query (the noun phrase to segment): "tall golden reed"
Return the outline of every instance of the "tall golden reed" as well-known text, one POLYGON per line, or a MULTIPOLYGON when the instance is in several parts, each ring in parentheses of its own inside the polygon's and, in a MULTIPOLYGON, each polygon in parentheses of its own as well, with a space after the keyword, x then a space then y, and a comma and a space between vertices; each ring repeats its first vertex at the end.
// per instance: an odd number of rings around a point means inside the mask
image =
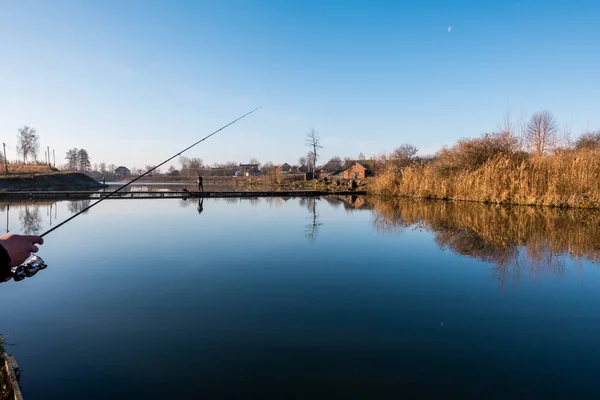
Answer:
POLYGON ((490 202, 488 203, 535 205, 589 208, 600 208, 600 149, 563 152, 551 155, 533 156, 524 160, 516 161, 509 156, 501 154, 487 161, 477 168, 456 171, 443 174, 437 169, 435 161, 424 164, 415 164, 402 169, 390 165, 374 179, 371 189, 372 193, 384 195, 420 198, 445 199, 490 202))

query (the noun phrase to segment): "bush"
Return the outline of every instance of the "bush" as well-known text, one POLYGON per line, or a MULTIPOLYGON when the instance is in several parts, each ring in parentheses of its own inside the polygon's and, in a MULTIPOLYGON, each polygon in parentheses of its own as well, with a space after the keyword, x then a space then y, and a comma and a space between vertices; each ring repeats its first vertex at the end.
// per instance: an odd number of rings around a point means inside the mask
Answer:
POLYGON ((518 153, 518 142, 516 138, 508 133, 485 133, 481 138, 463 139, 450 148, 444 148, 437 153, 434 164, 436 171, 444 177, 457 172, 477 169, 489 160, 499 155, 507 156, 510 158, 517 155, 516 159, 523 159, 524 153, 518 153))
POLYGON ((600 131, 595 132, 589 132, 584 134, 576 141, 575 146, 575 150, 580 150, 589 149, 587 150, 596 149, 600 149, 600 131))

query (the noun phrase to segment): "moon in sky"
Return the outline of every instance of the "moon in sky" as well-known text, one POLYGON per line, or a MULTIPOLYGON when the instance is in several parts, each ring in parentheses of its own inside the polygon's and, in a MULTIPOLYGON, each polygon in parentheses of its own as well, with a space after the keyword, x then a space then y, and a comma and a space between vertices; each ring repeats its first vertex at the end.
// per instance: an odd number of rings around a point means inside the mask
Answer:
POLYGON ((447 30, 448 30, 448 33, 451 33, 452 29, 452 26, 449 26, 447 30))

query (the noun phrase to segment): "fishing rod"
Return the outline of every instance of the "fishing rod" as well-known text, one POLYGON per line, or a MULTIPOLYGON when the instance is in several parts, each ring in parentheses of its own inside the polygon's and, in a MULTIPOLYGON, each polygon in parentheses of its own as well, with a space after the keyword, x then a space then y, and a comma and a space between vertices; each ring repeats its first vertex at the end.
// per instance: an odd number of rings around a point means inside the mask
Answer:
MULTIPOLYGON (((237 118, 206 136, 167 159, 159 164, 148 170, 136 178, 103 196, 98 200, 70 217, 54 227, 41 234, 40 237, 44 237, 90 209, 106 199, 122 190, 150 173, 165 164, 221 131, 225 129, 240 120, 260 109, 260 106, 237 118)), ((17 267, 13 268, 13 277, 15 281, 24 279, 26 277, 32 276, 39 270, 46 268, 47 264, 37 255, 31 255, 24 263, 17 267)))

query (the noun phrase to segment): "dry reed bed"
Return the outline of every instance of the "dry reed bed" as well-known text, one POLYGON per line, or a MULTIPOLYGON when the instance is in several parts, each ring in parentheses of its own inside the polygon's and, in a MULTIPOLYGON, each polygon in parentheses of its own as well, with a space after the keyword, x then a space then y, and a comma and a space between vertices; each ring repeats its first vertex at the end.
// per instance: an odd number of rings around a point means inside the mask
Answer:
POLYGON ((478 168, 443 174, 436 169, 435 161, 431 163, 414 165, 401 169, 391 166, 385 169, 373 182, 372 193, 385 195, 423 198, 465 200, 505 204, 514 204, 590 208, 600 208, 600 149, 575 151, 534 157, 518 162, 507 156, 501 155, 489 160, 478 168))

